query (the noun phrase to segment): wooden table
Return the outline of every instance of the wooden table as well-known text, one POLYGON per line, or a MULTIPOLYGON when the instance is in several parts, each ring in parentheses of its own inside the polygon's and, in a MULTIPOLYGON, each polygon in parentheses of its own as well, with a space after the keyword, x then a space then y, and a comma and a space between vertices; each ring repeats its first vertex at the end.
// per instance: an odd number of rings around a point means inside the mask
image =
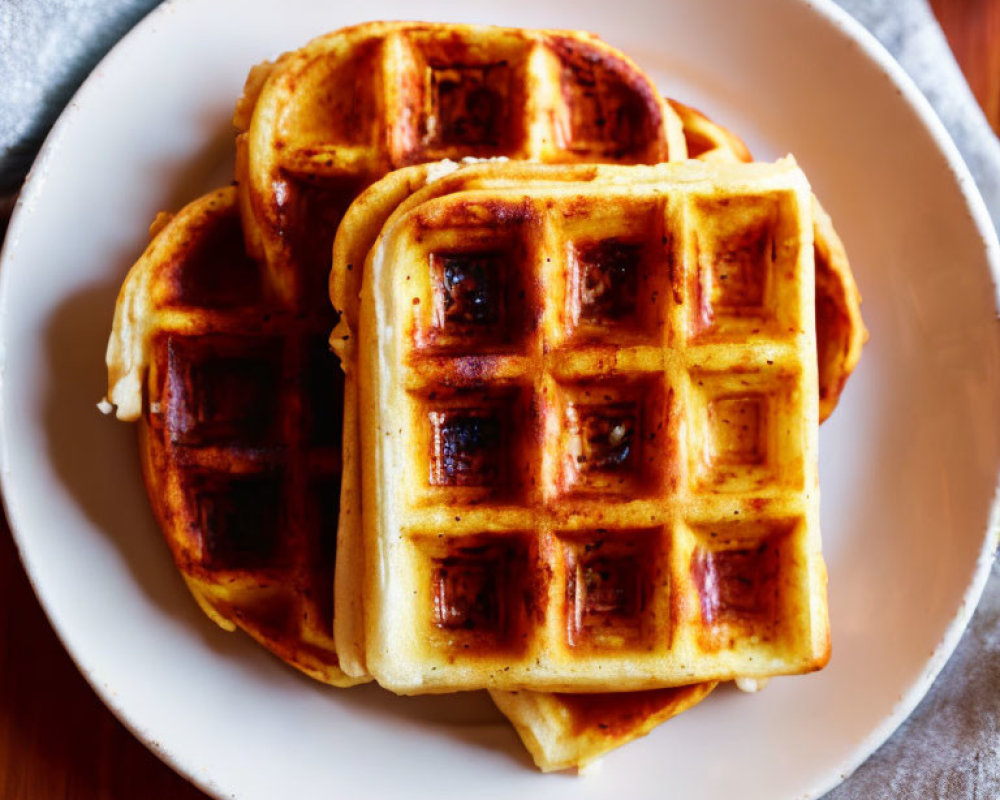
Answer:
POLYGON ((995 131, 1000 135, 1000 0, 930 0, 931 5, 942 27, 973 92, 995 131))
MULTIPOLYGON (((48 624, 26 578, 4 520, 0 517, 0 652, 0 798, 7 800, 130 800, 193 800, 207 797, 158 760, 113 717, 84 681, 48 624)), ((932 5, 973 90, 995 130, 1000 131, 1000 0, 932 0, 932 5)))

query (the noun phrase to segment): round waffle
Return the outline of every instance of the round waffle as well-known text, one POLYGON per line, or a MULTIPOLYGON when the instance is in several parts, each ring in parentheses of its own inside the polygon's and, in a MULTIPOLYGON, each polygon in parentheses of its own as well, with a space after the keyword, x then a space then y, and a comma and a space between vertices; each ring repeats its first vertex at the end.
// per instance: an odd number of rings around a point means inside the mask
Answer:
POLYGON ((161 215, 153 225, 150 246, 129 273, 120 291, 108 351, 110 397, 120 419, 139 421, 141 461, 151 506, 180 570, 198 603, 215 622, 229 631, 239 626, 284 660, 319 680, 344 687, 359 682, 340 671, 332 636, 333 578, 341 468, 339 410, 343 395, 341 372, 326 345, 329 315, 290 313, 267 284, 267 273, 245 254, 235 188, 224 188, 193 202, 174 216, 161 215))
POLYGON ((685 141, 679 119, 645 75, 623 54, 590 34, 434 23, 375 22, 335 31, 252 72, 234 120, 244 132, 237 138, 237 173, 248 249, 275 275, 272 283, 297 304, 324 305, 332 240, 342 214, 363 188, 394 169, 411 164, 467 157, 496 157, 547 162, 655 163, 685 156, 685 141))

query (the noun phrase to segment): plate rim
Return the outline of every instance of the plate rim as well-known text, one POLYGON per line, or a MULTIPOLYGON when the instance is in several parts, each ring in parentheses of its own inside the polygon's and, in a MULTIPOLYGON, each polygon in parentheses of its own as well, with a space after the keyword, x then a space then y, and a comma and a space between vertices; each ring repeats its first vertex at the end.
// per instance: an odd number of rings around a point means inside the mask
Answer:
MULTIPOLYGON (((994 304, 1000 312, 1000 242, 985 202, 968 167, 939 117, 916 83, 875 36, 833 0, 791 0, 812 13, 839 36, 856 45, 861 55, 889 79, 931 138, 949 170, 982 243, 994 290, 994 304)), ((911 715, 950 658, 976 610, 989 576, 1000 541, 1000 476, 998 472, 983 538, 972 577, 952 618, 918 676, 894 704, 890 713, 851 749, 849 756, 820 776, 801 800, 815 800, 837 786, 859 768, 911 715)), ((18 494, 8 485, 12 461, 7 446, 8 417, 5 409, 7 344, 0 330, 0 499, 16 550, 33 591, 55 635, 73 663, 107 709, 155 756, 194 786, 214 798, 231 796, 210 777, 187 765, 149 734, 110 687, 99 682, 81 661, 82 656, 69 647, 63 629, 55 619, 37 581, 35 568, 23 543, 30 536, 20 518, 18 494)), ((13 209, 0 254, 0 316, 6 316, 9 298, 10 263, 15 260, 22 228, 29 224, 30 208, 38 194, 44 189, 48 163, 80 112, 80 107, 107 71, 156 30, 157 23, 183 5, 199 5, 188 0, 166 0, 150 10, 118 40, 91 70, 52 126, 26 176, 13 209)))

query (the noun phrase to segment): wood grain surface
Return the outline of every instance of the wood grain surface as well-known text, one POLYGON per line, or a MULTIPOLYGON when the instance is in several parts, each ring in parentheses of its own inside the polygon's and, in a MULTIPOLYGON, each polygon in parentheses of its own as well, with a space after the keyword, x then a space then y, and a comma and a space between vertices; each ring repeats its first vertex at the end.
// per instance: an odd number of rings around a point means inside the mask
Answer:
POLYGON ((1000 0, 931 0, 931 5, 939 21, 975 96, 995 131, 1000 133, 1000 0))
MULTIPOLYGON (((207 797, 158 760, 111 715, 84 681, 48 624, 21 566, 5 520, 0 518, 0 739, 0 798, 7 800, 167 800, 193 800, 207 797)), ((994 129, 1000 132, 1000 0, 930 0, 961 66, 994 129)))

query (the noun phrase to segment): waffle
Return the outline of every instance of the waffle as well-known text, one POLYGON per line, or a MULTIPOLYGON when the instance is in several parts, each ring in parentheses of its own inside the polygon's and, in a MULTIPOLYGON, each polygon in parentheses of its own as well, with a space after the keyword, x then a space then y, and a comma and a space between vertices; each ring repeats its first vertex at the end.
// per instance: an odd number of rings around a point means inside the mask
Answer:
POLYGON ((235 189, 226 187, 193 202, 172 218, 162 215, 151 229, 152 242, 125 279, 119 296, 108 351, 110 399, 122 420, 139 420, 141 461, 151 505, 178 567, 193 594, 208 616, 228 631, 239 626, 282 659, 321 681, 344 687, 359 682, 340 671, 332 636, 333 580, 341 467, 339 414, 344 388, 335 357, 328 352, 329 314, 303 315, 283 304, 257 263, 245 255, 235 189))
MULTIPOLYGON (((398 171, 374 185, 351 207, 335 244, 330 293, 343 311, 342 322, 330 339, 342 360, 346 376, 344 414, 344 480, 335 587, 337 640, 343 667, 360 677, 368 674, 364 663, 360 575, 362 571, 360 473, 357 409, 357 353, 355 345, 359 308, 356 301, 363 262, 390 212, 429 180, 458 168, 457 164, 412 167, 398 171), (345 305, 339 302, 343 297, 353 300, 345 305)), ((494 690, 489 693, 499 709, 509 718, 540 770, 549 771, 583 767, 611 750, 644 735, 664 721, 700 702, 717 685, 713 682, 669 689, 622 693, 571 695, 531 691, 509 692, 494 690)), ((514 177, 512 163, 505 169, 508 180, 514 177)), ((466 179, 473 168, 467 167, 462 174, 466 179)))
POLYGON ((868 338, 868 332, 863 322, 860 309, 861 297, 853 276, 843 243, 835 231, 831 218, 813 195, 816 275, 816 314, 820 401, 820 422, 825 421, 836 407, 848 379, 859 362, 863 346, 868 338))
MULTIPOLYGON (((331 345, 340 355, 346 376, 344 416, 344 474, 336 598, 335 631, 343 668, 352 674, 365 675, 363 629, 359 582, 362 575, 359 435, 357 416, 357 354, 355 346, 360 314, 358 300, 365 258, 389 215, 411 195, 433 180, 443 180, 440 191, 453 191, 474 181, 477 188, 489 188, 522 179, 534 169, 530 167, 516 174, 512 163, 499 179, 489 167, 473 171, 469 168, 450 178, 445 176, 458 167, 457 163, 399 170, 364 193, 349 211, 335 244, 329 294, 342 319, 331 337, 331 345)), ((814 198, 814 254, 816 266, 816 320, 819 361, 818 378, 821 420, 827 418, 837 403, 841 391, 858 360, 867 333, 860 316, 859 294, 841 241, 828 217, 814 198)), ((703 160, 719 163, 736 163, 750 160, 749 152, 739 139, 694 110, 670 100, 683 122, 689 148, 703 160)), ((596 174, 595 169, 579 165, 549 176, 550 180, 584 180, 596 174)))
POLYGON ((499 709, 511 721, 539 769, 545 772, 585 767, 609 751, 646 734, 663 722, 696 705, 714 689, 716 684, 712 682, 681 687, 624 693, 570 694, 524 691, 492 691, 491 696, 499 709))
POLYGON ((685 156, 685 141, 679 120, 643 73, 627 57, 590 34, 448 24, 391 22, 366 24, 336 31, 253 71, 237 110, 237 174, 248 250, 274 274, 272 283, 298 304, 324 306, 334 232, 343 213, 362 188, 392 170, 410 164, 471 156, 554 162, 654 163, 685 156))
POLYGON ((818 415, 813 303, 812 215, 807 182, 793 163, 711 166, 692 162, 651 167, 581 167, 590 177, 567 182, 557 177, 565 167, 494 165, 470 169, 499 176, 534 171, 533 180, 448 193, 449 180, 437 181, 400 204, 365 263, 359 351, 364 493, 364 593, 366 666, 381 684, 399 693, 468 689, 633 690, 744 676, 765 677, 819 668, 829 656, 824 569, 819 549, 815 446, 818 415), (665 449, 644 443, 657 435, 679 446, 665 449))
MULTIPOLYGON (((859 361, 862 348, 868 336, 860 311, 860 297, 843 244, 830 219, 814 196, 816 287, 816 315, 820 402, 820 422, 825 421, 835 408, 847 380, 859 361)), ((698 111, 675 100, 667 100, 682 122, 689 157, 718 163, 747 162, 753 160, 750 152, 739 138, 698 111)))

